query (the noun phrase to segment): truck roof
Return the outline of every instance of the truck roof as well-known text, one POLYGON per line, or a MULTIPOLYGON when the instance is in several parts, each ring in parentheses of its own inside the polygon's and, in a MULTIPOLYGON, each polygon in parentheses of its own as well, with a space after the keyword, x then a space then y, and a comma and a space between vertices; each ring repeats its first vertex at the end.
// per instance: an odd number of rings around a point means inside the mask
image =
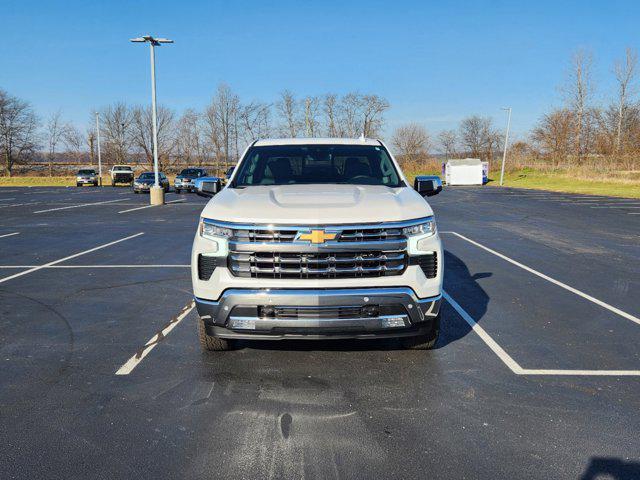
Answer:
POLYGON ((381 144, 380 140, 365 138, 285 138, 277 138, 273 139, 267 139, 259 140, 254 143, 255 146, 295 145, 363 145, 380 146, 381 144))

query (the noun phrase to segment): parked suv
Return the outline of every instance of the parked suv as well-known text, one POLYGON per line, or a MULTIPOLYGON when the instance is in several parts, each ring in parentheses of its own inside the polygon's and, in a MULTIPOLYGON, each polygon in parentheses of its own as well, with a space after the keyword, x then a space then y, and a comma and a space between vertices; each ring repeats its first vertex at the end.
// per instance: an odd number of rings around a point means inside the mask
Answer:
MULTIPOLYGON (((422 196, 436 194, 442 186, 438 177, 417 177, 413 190, 384 144, 378 140, 318 139, 258 140, 247 149, 227 185, 211 199, 202 212, 192 251, 192 278, 195 301, 199 315, 198 328, 201 346, 206 350, 232 349, 235 339, 362 339, 399 337, 406 348, 428 349, 434 346, 439 332, 443 263, 443 253, 432 210, 422 196)), ((215 194, 220 186, 220 179, 199 182, 201 192, 215 194)))
POLYGON ((95 186, 98 186, 99 182, 98 176, 95 169, 81 169, 77 172, 76 179, 76 186, 79 187, 87 184, 95 186))
POLYGON ((175 192, 180 193, 184 190, 189 191, 189 192, 194 190, 194 180, 198 178, 205 177, 208 175, 206 170, 202 168, 186 168, 181 171, 176 177, 174 183, 175 192))

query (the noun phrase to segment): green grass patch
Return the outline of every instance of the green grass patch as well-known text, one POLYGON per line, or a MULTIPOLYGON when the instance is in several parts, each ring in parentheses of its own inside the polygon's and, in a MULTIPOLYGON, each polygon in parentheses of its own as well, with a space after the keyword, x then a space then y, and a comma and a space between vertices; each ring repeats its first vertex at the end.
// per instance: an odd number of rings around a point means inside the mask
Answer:
MULTIPOLYGON (((630 198, 640 198, 640 182, 625 180, 608 179, 602 174, 594 174, 598 179, 591 179, 577 178, 567 173, 544 173, 530 169, 526 169, 505 174, 504 186, 532 189, 536 189, 572 193, 600 195, 630 198)), ((493 186, 499 186, 499 172, 492 172, 491 179, 488 185, 493 186)))
POLYGON ((76 186, 75 177, 71 176, 59 177, 27 177, 17 176, 15 177, 0 177, 0 187, 7 186, 76 186))

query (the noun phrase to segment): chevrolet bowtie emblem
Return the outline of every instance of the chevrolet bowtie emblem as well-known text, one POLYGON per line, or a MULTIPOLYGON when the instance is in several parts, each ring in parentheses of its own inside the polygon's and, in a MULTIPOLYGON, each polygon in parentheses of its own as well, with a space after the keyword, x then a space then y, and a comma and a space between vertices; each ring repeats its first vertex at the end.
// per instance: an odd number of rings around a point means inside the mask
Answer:
POLYGON ((298 233, 297 240, 308 241, 313 244, 320 244, 326 242, 324 241, 333 240, 337 237, 337 233, 329 233, 322 230, 313 230, 303 233, 298 233))

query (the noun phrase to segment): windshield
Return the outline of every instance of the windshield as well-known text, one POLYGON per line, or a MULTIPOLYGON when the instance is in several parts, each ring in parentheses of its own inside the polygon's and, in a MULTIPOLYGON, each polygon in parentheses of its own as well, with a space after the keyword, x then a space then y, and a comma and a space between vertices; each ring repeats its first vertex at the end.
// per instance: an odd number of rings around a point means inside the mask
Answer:
POLYGON ((142 173, 139 177, 140 180, 155 180, 155 178, 154 173, 142 173))
POLYGON ((131 167, 129 166, 113 166, 114 170, 120 170, 131 171, 131 167))
POLYGON ((79 170, 78 173, 80 175, 90 175, 95 174, 95 170, 90 170, 84 169, 86 170, 79 170))
POLYGON ((284 145, 280 146, 260 146, 251 148, 239 166, 239 172, 234 181, 233 187, 268 185, 318 184, 347 184, 380 185, 391 187, 403 186, 400 176, 384 147, 367 145, 284 145))
POLYGON ((197 169, 183 169, 180 174, 180 175, 189 176, 200 176, 201 172, 201 170, 197 169))

